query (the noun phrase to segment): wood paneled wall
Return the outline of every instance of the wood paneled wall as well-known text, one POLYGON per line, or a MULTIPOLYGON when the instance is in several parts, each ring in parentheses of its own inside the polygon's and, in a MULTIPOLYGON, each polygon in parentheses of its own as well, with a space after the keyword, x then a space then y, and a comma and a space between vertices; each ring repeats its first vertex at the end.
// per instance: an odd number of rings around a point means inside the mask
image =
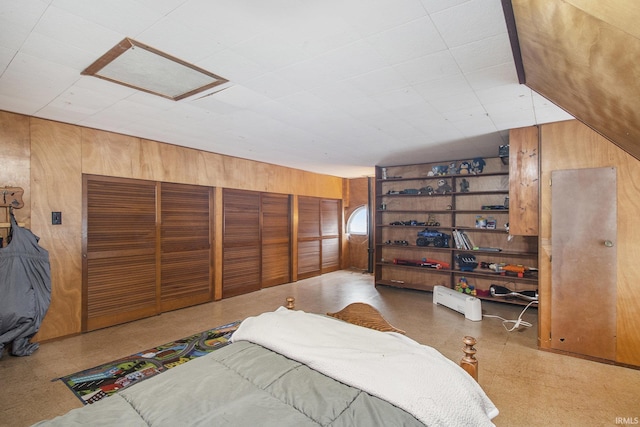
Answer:
POLYGON ((637 22, 640 15, 640 3, 636 0, 600 1, 586 0, 511 0, 513 7, 524 68, 526 85, 545 97, 617 144, 635 157, 640 159, 640 86, 637 82, 640 75, 637 59, 640 55, 640 31, 637 22))
MULTIPOLYGON (((158 142, 0 111, 0 142, 1 150, 0 186, 19 186, 25 189, 25 208, 15 212, 17 219, 31 228, 35 234, 41 237, 40 244, 49 251, 52 271, 52 303, 35 340, 42 341, 81 332, 82 272, 82 174, 90 174, 250 190, 336 199, 342 199, 343 179, 325 175, 171 145, 158 142), (51 225, 51 211, 62 211, 62 225, 51 225)), ((215 236, 216 257, 214 261, 216 280, 221 281, 221 235, 215 236)), ((221 191, 214 194, 216 206, 216 221, 221 221, 221 191)), ((216 222, 216 227, 220 227, 222 222, 216 222)))
MULTIPOLYGON (((617 188, 611 188, 617 195, 617 279, 617 337, 616 362, 640 366, 640 329, 636 326, 640 315, 640 264, 638 260, 640 256, 640 228, 637 224, 637 218, 640 208, 640 162, 636 159, 578 121, 569 121, 541 126, 541 202, 539 278, 540 287, 539 328, 541 348, 550 348, 551 292, 551 271, 550 258, 552 254, 551 237, 551 192, 550 179, 552 171, 557 170, 608 167, 614 167, 617 171, 617 188)), ((590 314, 585 311, 583 322, 590 322, 590 314)), ((593 259, 593 263, 598 263, 598 259, 593 259)), ((597 300, 596 293, 591 296, 597 300)))

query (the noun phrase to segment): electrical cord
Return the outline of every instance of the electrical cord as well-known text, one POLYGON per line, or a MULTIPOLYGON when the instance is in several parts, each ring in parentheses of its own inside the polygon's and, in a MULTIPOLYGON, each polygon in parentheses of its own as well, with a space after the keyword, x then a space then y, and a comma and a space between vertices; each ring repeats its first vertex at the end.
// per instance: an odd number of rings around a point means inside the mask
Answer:
POLYGON ((513 331, 521 326, 526 327, 531 327, 532 324, 523 320, 522 321, 522 317, 528 308, 533 304, 537 304, 539 302, 536 300, 530 302, 522 311, 519 316, 517 320, 508 320, 496 315, 483 315, 483 317, 493 318, 497 318, 503 321, 502 324, 505 329, 509 332, 513 331), (510 329, 506 325, 510 323, 515 323, 510 329))

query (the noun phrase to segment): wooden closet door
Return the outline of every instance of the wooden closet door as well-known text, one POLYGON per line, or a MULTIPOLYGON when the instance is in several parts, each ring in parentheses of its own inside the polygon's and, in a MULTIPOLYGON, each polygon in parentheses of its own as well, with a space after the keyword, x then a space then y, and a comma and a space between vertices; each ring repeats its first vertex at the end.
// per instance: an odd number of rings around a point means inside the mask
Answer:
POLYGON ((213 211, 211 204, 213 200, 210 187, 168 183, 162 183, 160 194, 160 267, 160 308, 162 312, 207 302, 212 300, 212 280, 213 274, 211 246, 212 238, 211 215, 213 211))
POLYGON ((322 273, 340 270, 340 226, 341 222, 340 207, 340 203, 338 200, 326 199, 321 200, 321 222, 322 244, 322 273))
POLYGON ((263 193, 261 197, 262 239, 262 258, 261 287, 268 287, 291 282, 291 204, 289 195, 263 193))
POLYGON ((156 182, 84 175, 83 180, 83 191, 85 202, 83 225, 83 312, 82 330, 88 331, 134 320, 157 314, 156 293, 156 182))
POLYGON ((302 279, 319 275, 321 274, 322 245, 321 239, 320 216, 320 199, 312 197, 299 197, 298 202, 298 278, 302 279))
POLYGON ((223 189, 223 272, 222 297, 226 298, 254 291, 261 289, 260 281, 261 249, 260 220, 260 193, 251 191, 223 189))

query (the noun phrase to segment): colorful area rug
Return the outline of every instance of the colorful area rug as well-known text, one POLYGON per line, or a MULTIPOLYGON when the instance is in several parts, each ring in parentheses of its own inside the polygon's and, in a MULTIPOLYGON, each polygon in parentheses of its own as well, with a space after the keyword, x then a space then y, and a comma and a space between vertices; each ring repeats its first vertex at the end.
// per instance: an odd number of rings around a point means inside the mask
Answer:
POLYGON ((232 323, 220 326, 188 337, 167 343, 96 367, 72 374, 60 378, 79 399, 85 404, 90 404, 109 396, 118 391, 179 365, 223 347, 227 345, 231 336, 241 322, 237 321, 232 323))

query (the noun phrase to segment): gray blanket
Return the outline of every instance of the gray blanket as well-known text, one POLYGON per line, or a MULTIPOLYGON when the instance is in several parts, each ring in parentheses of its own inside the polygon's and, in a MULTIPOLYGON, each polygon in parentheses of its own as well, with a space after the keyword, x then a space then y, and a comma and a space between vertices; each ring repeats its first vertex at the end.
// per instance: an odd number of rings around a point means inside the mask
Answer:
POLYGON ((250 342, 239 341, 137 384, 97 403, 73 410, 65 415, 36 425, 41 426, 113 426, 117 425, 138 426, 256 426, 415 426, 423 425, 410 414, 378 398, 334 380, 297 362, 250 342))

